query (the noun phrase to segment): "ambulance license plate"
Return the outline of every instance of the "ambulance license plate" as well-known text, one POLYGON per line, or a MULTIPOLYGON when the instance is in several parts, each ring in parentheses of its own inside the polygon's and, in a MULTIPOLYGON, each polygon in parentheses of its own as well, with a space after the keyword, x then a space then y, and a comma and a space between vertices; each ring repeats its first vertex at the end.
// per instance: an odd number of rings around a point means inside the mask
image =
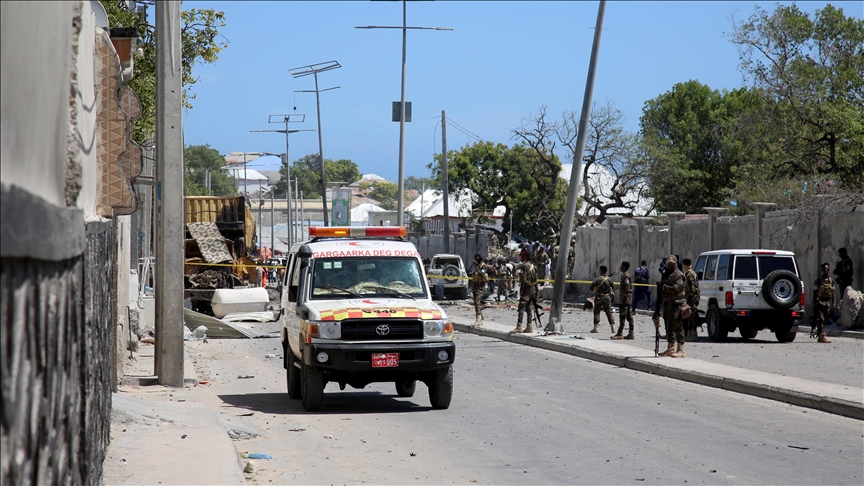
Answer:
POLYGON ((398 367, 399 363, 399 357, 398 353, 373 353, 371 357, 372 359, 372 368, 389 367, 398 367))

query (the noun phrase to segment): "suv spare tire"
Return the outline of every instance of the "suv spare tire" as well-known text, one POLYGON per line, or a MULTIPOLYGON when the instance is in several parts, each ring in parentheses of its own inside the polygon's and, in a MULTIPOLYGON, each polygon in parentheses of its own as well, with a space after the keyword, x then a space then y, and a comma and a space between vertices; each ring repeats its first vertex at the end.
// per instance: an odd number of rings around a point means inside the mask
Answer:
MULTIPOLYGON (((447 264, 442 270, 442 276, 447 277, 460 277, 460 272, 458 267, 451 264, 447 264)), ((454 278, 448 278, 444 280, 449 284, 453 284, 458 282, 458 279, 454 278)))
POLYGON ((786 270, 775 270, 767 275, 763 281, 762 290, 762 294, 765 301, 772 307, 778 309, 788 309, 798 303, 802 292, 801 283, 797 276, 793 272, 786 270))

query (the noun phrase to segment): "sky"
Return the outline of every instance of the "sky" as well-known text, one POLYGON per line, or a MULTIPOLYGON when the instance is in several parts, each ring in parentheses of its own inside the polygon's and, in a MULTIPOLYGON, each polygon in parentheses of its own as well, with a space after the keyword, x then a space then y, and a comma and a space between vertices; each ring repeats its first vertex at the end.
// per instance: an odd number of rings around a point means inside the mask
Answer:
MULTIPOLYGON (((291 129, 308 130, 290 134, 290 160, 319 152, 315 93, 294 93, 316 88, 313 76, 292 78, 288 69, 336 60, 342 67, 318 74, 319 89, 339 87, 319 94, 324 158, 354 160, 363 175, 373 173, 395 182, 398 176, 399 123, 391 121, 391 103, 400 99, 402 38, 400 29, 359 29, 355 26, 402 26, 402 3, 395 1, 184 2, 183 8, 211 8, 225 12, 225 27, 219 30, 228 44, 215 63, 195 66, 194 105, 184 116, 184 136, 186 145, 208 144, 224 155, 234 151, 285 153, 285 135, 277 133, 253 133, 249 131, 285 128, 267 121, 270 114, 306 114, 304 123, 291 123, 291 129)), ((404 176, 429 177, 433 154, 441 152, 441 111, 446 110, 448 151, 484 140, 513 146, 512 130, 544 105, 550 118, 559 119, 564 111, 581 111, 598 1, 408 1, 407 26, 448 27, 453 31, 409 30, 407 35, 406 100, 412 102, 413 120, 405 125, 404 176)), ((733 20, 742 21, 754 13, 757 5, 771 12, 776 2, 607 1, 593 97, 595 103, 611 102, 626 116, 625 130, 637 132, 644 103, 672 89, 676 83, 697 80, 715 89, 734 89, 745 85, 737 48, 729 40, 733 20)), ((864 18, 864 2, 830 2, 849 16, 864 18)), ((829 2, 796 2, 802 11, 812 14, 829 2)), ((277 170, 278 166, 259 166, 248 164, 259 170, 277 170)))

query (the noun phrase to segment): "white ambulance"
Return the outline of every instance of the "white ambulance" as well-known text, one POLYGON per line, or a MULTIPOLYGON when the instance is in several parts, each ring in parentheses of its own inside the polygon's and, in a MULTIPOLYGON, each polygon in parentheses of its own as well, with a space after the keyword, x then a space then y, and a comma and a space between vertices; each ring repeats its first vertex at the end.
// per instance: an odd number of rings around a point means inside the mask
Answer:
POLYGON ((309 231, 310 240, 293 245, 288 257, 281 299, 281 333, 289 398, 301 398, 306 411, 321 410, 325 386, 329 382, 360 388, 374 382, 393 382, 397 396, 412 397, 418 380, 428 387, 431 406, 436 409, 447 409, 451 403, 455 349, 452 323, 438 305, 432 301, 421 259, 416 247, 406 239, 405 227, 312 227, 309 231))

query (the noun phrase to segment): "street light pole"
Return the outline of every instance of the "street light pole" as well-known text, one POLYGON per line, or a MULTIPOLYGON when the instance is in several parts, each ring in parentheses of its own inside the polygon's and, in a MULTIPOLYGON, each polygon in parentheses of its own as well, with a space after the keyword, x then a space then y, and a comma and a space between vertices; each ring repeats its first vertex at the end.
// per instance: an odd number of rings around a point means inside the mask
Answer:
POLYGON ((286 195, 287 207, 288 243, 289 250, 293 244, 292 225, 293 220, 291 210, 291 193, 292 195, 289 147, 289 134, 301 131, 312 131, 311 129, 305 130, 293 130, 289 129, 289 123, 292 122, 291 117, 299 118, 296 122, 301 122, 305 121, 305 114, 291 114, 281 115, 270 115, 268 119, 269 123, 285 123, 285 130, 252 130, 249 132, 267 132, 284 133, 286 146, 285 156, 286 170, 286 185, 287 191, 286 195))
POLYGON ((360 29, 402 29, 402 55, 401 78, 400 115, 399 153, 398 168, 397 222, 397 226, 404 226, 404 139, 405 109, 406 69, 407 47, 407 29, 424 30, 453 30, 452 28, 432 27, 411 27, 407 26, 407 0, 403 0, 403 22, 402 26, 360 26, 354 27, 360 29))
POLYGON ((318 130, 320 171, 322 198, 323 220, 324 226, 329 226, 329 219, 327 213, 326 190, 326 180, 324 163, 320 108, 320 92, 327 91, 339 88, 339 86, 319 90, 317 73, 339 68, 342 67, 336 60, 332 61, 310 65, 289 69, 289 73, 295 78, 306 76, 312 74, 315 80, 315 90, 297 90, 294 92, 316 92, 316 98, 317 118, 318 130))

